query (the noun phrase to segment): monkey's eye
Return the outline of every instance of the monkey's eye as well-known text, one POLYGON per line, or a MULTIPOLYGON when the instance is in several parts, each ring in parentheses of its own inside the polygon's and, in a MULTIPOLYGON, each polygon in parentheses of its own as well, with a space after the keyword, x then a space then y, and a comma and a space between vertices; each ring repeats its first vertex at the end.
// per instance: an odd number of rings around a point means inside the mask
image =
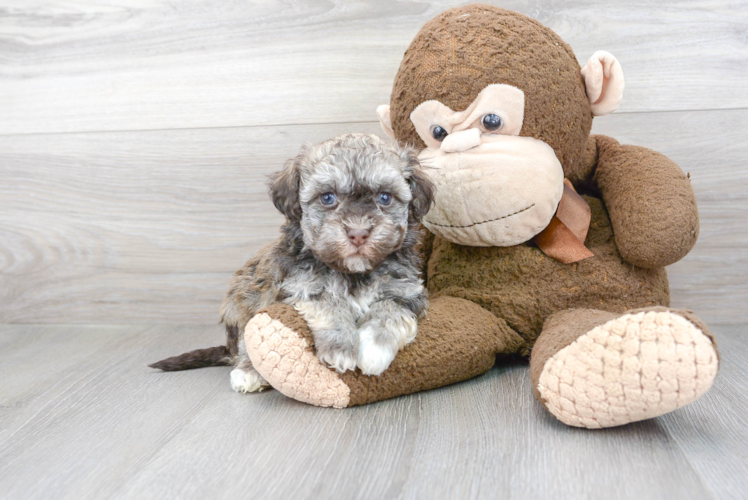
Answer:
POLYGON ((499 115, 493 114, 487 114, 482 118, 481 122, 484 128, 488 131, 495 131, 500 129, 503 125, 503 121, 499 115))
POLYGON ((331 193, 326 193, 322 195, 321 194, 320 200, 323 205, 330 206, 334 204, 336 200, 336 198, 335 194, 331 193))
POLYGON ((388 193, 380 193, 377 198, 377 200, 380 205, 387 206, 391 204, 392 200, 392 196, 388 193))
POLYGON ((448 133, 445 129, 440 126, 437 125, 432 128, 431 133, 434 138, 435 139, 440 142, 442 142, 444 138, 448 135, 448 133))

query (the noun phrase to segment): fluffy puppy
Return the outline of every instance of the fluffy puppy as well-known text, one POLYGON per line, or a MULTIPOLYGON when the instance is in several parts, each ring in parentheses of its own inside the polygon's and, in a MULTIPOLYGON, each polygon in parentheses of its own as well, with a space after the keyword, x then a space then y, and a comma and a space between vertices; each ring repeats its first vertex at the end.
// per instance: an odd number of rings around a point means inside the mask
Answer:
POLYGON ((194 351, 150 365, 167 371, 214 365, 234 365, 230 383, 236 392, 252 392, 268 385, 252 367, 240 337, 248 321, 260 310, 276 302, 281 302, 294 306, 307 322, 314 336, 317 355, 325 364, 341 372, 359 367, 364 374, 379 375, 389 366, 398 351, 416 337, 418 317, 424 314, 428 301, 421 277, 422 264, 416 247, 420 239, 419 222, 433 204, 433 186, 421 172, 414 149, 386 143, 374 135, 348 134, 331 139, 314 146, 307 146, 270 180, 270 195, 275 206, 287 219, 279 239, 265 247, 236 273, 221 309, 221 316, 227 330, 227 345, 194 351))

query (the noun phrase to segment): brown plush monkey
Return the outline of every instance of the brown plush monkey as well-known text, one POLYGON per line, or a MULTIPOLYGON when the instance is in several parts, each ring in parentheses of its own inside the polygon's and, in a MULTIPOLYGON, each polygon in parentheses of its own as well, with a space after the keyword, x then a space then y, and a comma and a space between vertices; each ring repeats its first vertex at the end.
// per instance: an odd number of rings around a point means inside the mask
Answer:
POLYGON ((384 128, 396 139, 425 147, 419 158, 437 186, 436 205, 423 221, 430 232, 424 243, 431 305, 427 317, 420 321, 417 340, 402 351, 381 377, 366 377, 357 372, 336 373, 321 365, 314 355, 309 329, 291 307, 277 304, 250 321, 245 334, 248 353, 260 375, 288 396, 313 404, 340 407, 366 403, 453 383, 482 374, 493 366, 498 354, 529 356, 535 395, 552 414, 566 424, 590 428, 607 427, 658 416, 691 402, 709 389, 719 368, 716 345, 706 326, 691 311, 670 309, 666 266, 681 259, 694 246, 698 233, 698 213, 688 177, 673 162, 657 152, 634 146, 623 146, 610 137, 590 136, 592 117, 615 111, 623 92, 623 74, 614 56, 598 51, 582 69, 568 45, 552 31, 524 15, 484 5, 472 5, 443 12, 424 26, 407 50, 394 84, 390 105, 377 109, 384 128))

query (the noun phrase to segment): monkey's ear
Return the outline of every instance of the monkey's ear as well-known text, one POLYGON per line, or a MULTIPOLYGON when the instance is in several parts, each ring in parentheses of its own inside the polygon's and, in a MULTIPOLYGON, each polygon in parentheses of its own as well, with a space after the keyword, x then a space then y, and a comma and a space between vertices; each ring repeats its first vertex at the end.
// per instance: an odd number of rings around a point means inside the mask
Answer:
POLYGON ((395 139, 395 135, 391 125, 390 106, 388 105, 381 105, 377 107, 377 112, 380 122, 382 128, 386 135, 392 139, 395 139))
POLYGON ((613 55, 605 51, 596 51, 581 70, 585 83, 588 98, 590 102, 593 115, 598 116, 611 113, 617 109, 622 99, 624 87, 624 79, 621 65, 613 55))
POLYGON ((287 161, 283 169, 271 176, 269 184, 269 190, 272 201, 277 209, 290 220, 297 221, 301 219, 302 212, 299 198, 301 155, 299 157, 287 161))

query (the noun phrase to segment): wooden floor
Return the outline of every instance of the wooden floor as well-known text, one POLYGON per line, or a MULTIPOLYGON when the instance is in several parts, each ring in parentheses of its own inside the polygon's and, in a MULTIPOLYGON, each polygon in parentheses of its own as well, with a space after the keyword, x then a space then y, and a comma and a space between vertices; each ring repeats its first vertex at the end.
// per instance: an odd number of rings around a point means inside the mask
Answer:
POLYGON ((193 348, 222 343, 216 312, 234 270, 276 234, 281 220, 267 198, 264 180, 302 145, 347 132, 381 133, 373 111, 388 100, 394 77, 407 44, 426 21, 460 1, 362 1, 62 0, 54 1, 0 0, 0 499, 201 498, 492 498, 607 499, 748 498, 748 187, 748 3, 743 0, 668 0, 652 2, 577 0, 508 0, 487 2, 524 13, 551 27, 569 43, 582 63, 598 49, 616 54, 627 78, 623 104, 615 114, 596 119, 592 131, 664 152, 690 174, 700 208, 701 236, 692 253, 668 269, 673 306, 693 309, 716 332, 722 355, 721 371, 712 390, 694 404, 657 419, 603 431, 576 430, 557 423, 532 398, 527 365, 500 366, 479 379, 438 390, 348 410, 321 409, 297 403, 274 392, 243 396, 231 392, 225 367, 168 374, 148 370, 146 363, 193 348))
POLYGON ((274 391, 240 396, 230 389, 227 367, 164 374, 147 369, 145 363, 180 350, 186 344, 219 343, 222 331, 216 326, 44 326, 12 325, 0 329, 0 497, 15 499, 44 498, 98 499, 105 498, 341 498, 395 498, 712 499, 745 498, 748 493, 748 368, 748 340, 742 326, 715 326, 723 356, 721 373, 711 391, 692 405, 660 418, 613 429, 591 431, 566 427, 548 415, 532 396, 528 368, 524 363, 492 369, 487 375, 461 384, 366 406, 342 410, 322 409, 295 402, 274 391))

